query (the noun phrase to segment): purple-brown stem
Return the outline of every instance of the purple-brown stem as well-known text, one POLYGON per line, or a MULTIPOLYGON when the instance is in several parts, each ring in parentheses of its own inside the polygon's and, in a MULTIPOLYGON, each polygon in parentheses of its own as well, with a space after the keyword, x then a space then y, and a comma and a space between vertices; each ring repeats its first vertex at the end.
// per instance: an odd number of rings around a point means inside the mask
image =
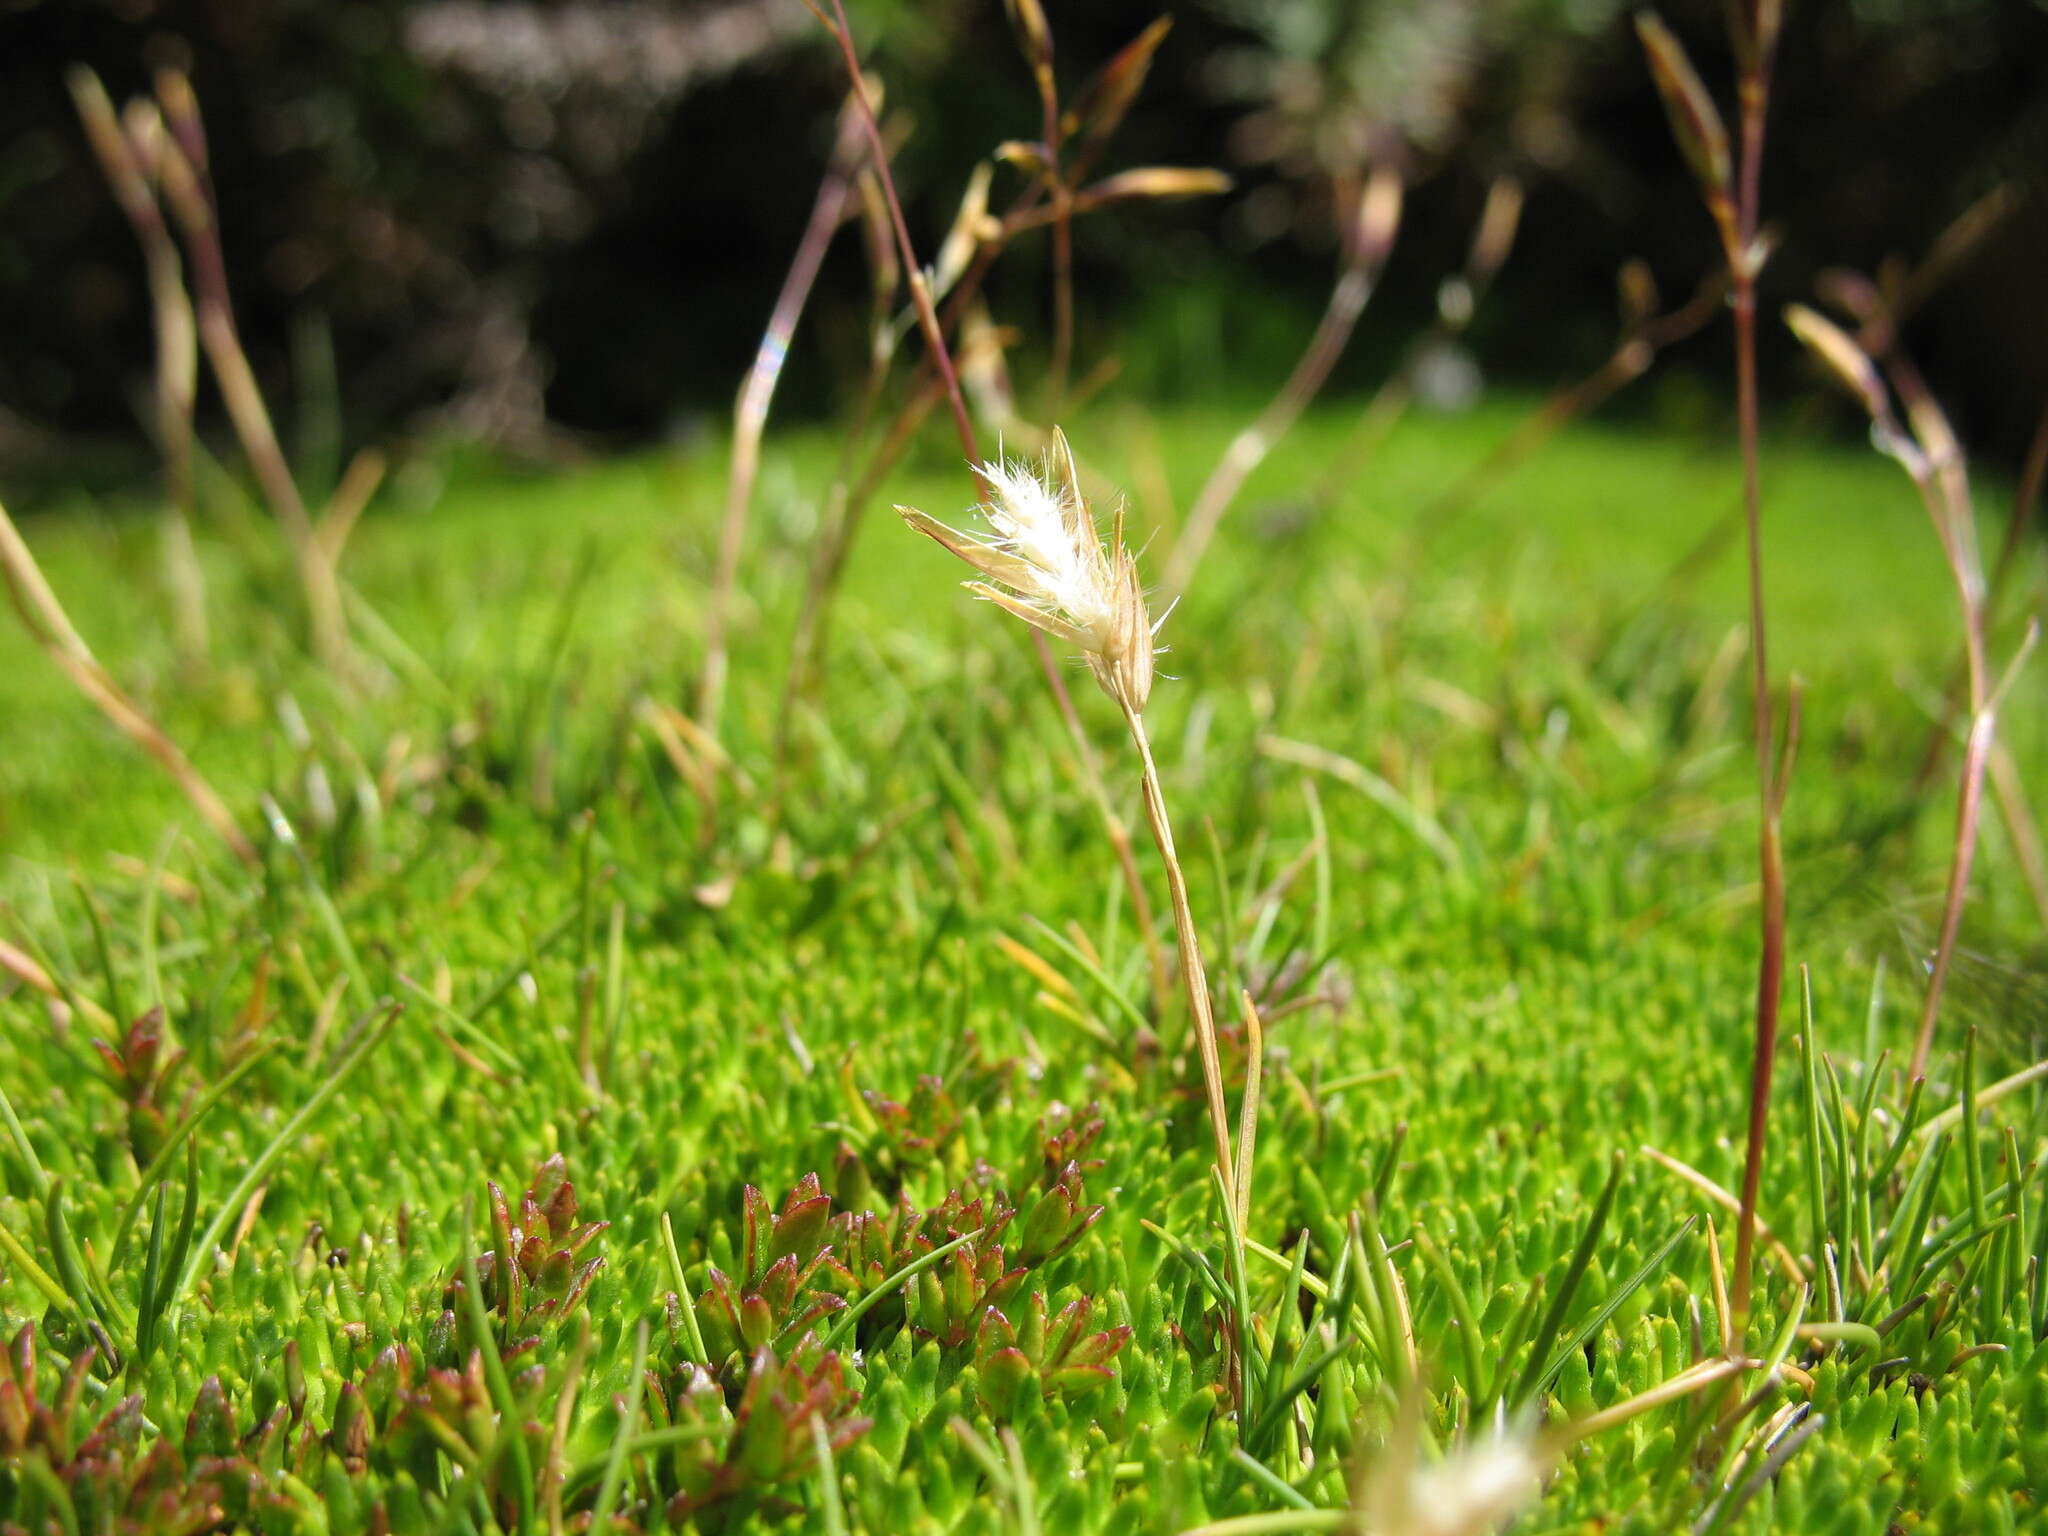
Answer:
POLYGON ((1995 739, 1995 711, 1986 706, 1975 709, 1966 747, 1958 805, 1956 831, 1940 929, 1909 1070, 1909 1081, 1924 1078, 1939 1014, 1939 1007, 1959 929, 1978 837, 1982 791, 1995 739))
MULTIPOLYGON (((1996 710, 1991 698, 1986 645, 1986 590, 1975 561, 1971 509, 1959 457, 1951 448, 1948 463, 1925 465, 1914 474, 1957 588, 1964 629, 1965 662, 1970 720, 1958 799, 1957 822, 1939 932, 1909 1068, 1910 1079, 1923 1078, 1930 1057, 1943 992, 1966 901, 1979 830, 1982 790, 1995 742, 1996 710)), ((1893 377, 1902 399, 1921 386, 1910 368, 1894 370, 1893 377)))
POLYGON ((1760 430, 1756 368, 1756 248, 1770 60, 1762 45, 1752 43, 1740 77, 1740 166, 1736 197, 1736 241, 1726 254, 1731 277, 1736 340, 1738 427, 1741 445, 1751 640, 1753 719, 1759 790, 1760 942, 1748 1122, 1735 1258, 1732 1306, 1738 1344, 1749 1315, 1758 1202, 1778 1038, 1785 946, 1785 896, 1780 814, 1786 786, 1775 775, 1761 537, 1761 505, 1758 462, 1760 430))
POLYGON ((190 86, 181 75, 166 72, 158 81, 158 94, 172 139, 162 147, 163 195, 183 234, 189 261, 199 335, 234 428, 268 504, 286 534, 305 593, 314 648, 324 663, 338 668, 347 662, 347 636, 336 574, 321 555, 313 523, 282 450, 235 322, 215 202, 208 176, 204 133, 190 86))
POLYGON ((982 460, 974 430, 963 399, 957 375, 909 230, 890 170, 888 153, 862 74, 842 0, 832 0, 834 36, 840 48, 851 91, 889 214, 928 356, 942 382, 958 436, 971 464, 979 465, 982 460))

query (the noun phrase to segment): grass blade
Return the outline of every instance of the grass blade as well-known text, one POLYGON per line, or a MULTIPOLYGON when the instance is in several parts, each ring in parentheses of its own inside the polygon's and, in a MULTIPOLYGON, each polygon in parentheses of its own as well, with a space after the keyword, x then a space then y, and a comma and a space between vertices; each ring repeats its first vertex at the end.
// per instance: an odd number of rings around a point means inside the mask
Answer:
POLYGON ((388 999, 367 1017, 361 1039, 322 1081, 250 1165, 203 1232, 178 1279, 169 1301, 174 1304, 197 1282, 202 1266, 209 1262, 224 1231, 285 1152, 295 1143, 307 1124, 385 1039, 402 1012, 401 1005, 388 999))

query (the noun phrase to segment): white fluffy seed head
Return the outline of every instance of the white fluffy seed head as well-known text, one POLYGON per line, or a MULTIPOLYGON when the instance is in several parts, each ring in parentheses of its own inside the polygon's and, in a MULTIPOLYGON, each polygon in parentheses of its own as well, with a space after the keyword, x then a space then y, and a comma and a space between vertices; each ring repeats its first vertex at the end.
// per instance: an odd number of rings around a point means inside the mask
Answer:
MULTIPOLYGON (((1482 1536, 1499 1528, 1538 1494, 1550 1465, 1546 1453, 1528 1433, 1498 1425, 1433 1461, 1413 1459, 1381 1467, 1368 1483, 1360 1502, 1364 1528, 1374 1536, 1482 1536)), ((1400 1448, 1412 1455, 1413 1445, 1400 1448)))
POLYGON ((1093 653, 1107 650, 1114 632, 1118 598, 1112 573, 1088 511, 1021 461, 981 465, 980 473, 989 493, 980 509, 994 533, 996 545, 1023 560, 1028 584, 1018 588, 1018 595, 1060 616, 1084 636, 1083 649, 1093 653))
POLYGON ((1055 427, 1045 464, 1035 467, 1020 461, 986 463, 975 470, 986 496, 978 508, 990 529, 986 534, 953 529, 910 508, 897 507, 906 521, 979 571, 988 581, 967 583, 969 590, 1081 651, 1104 690, 1137 712, 1145 706, 1153 676, 1152 632, 1134 560, 1121 540, 1121 518, 1107 548, 1078 482, 1078 474, 1064 434, 1055 427))

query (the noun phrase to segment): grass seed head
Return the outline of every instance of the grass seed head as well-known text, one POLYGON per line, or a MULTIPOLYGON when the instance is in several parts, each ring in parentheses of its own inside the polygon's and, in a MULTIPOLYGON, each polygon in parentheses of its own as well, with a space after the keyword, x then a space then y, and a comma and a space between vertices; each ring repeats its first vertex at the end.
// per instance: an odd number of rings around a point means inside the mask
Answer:
POLYGON ((1482 1432, 1433 1463, 1418 1456, 1413 1427, 1397 1431, 1386 1464, 1370 1479, 1362 1502, 1367 1528, 1381 1536, 1480 1536, 1499 1528, 1538 1494, 1550 1465, 1547 1456, 1532 1438, 1515 1427, 1501 1426, 1482 1432))
POLYGON ((1079 650, 1107 694, 1141 712, 1153 682, 1153 632, 1134 558, 1123 542, 1121 512, 1106 547, 1082 488, 1065 434, 1055 427, 1046 460, 1036 468, 1022 461, 990 462, 977 470, 987 496, 979 508, 991 531, 985 534, 954 529, 908 507, 896 508, 912 528, 927 535, 989 579, 965 583, 969 591, 1079 650))

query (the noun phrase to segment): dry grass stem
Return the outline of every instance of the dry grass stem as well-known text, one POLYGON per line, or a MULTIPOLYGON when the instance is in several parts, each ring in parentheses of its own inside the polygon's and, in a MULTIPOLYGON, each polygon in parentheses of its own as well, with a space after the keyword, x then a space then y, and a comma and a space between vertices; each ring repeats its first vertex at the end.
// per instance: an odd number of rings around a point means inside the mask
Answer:
POLYGON ((4 575, 12 603, 32 638, 114 726, 135 742, 171 776, 193 807, 242 862, 252 866, 259 862, 256 850, 211 785, 165 732, 126 694, 100 664, 73 625, 4 507, 0 507, 0 575, 4 575))
POLYGON ((1264 1054, 1264 1027, 1258 1009, 1249 990, 1240 993, 1246 1040, 1247 1062, 1245 1084, 1240 1103, 1235 1169, 1238 1229, 1242 1232, 1249 1230, 1251 1188, 1258 1123, 1262 1105, 1264 1054))
MULTIPOLYGON (((1897 328, 1872 285, 1863 333, 1884 347, 1882 363, 1864 344, 1812 309, 1797 304, 1786 308, 1786 323, 1870 417, 1873 443, 1907 472, 1923 501, 1954 586, 1962 621, 1967 718, 1955 830, 1939 928, 1909 1068, 1911 1078, 1924 1077, 1931 1053, 1941 1002, 1963 916, 1980 829, 1983 792, 1996 750, 1997 711, 2007 684, 1992 681, 1988 651, 1991 588, 1981 568, 1965 456, 1944 412, 1896 341, 1897 328), (1903 423, 1893 409, 1894 399, 1904 411, 1903 423)), ((2022 799, 2007 793, 2007 819, 2019 848, 2033 848, 2023 831, 2032 826, 2022 799)), ((2032 629, 2008 670, 2007 681, 2034 643, 2032 629)))
POLYGON ((850 100, 841 112, 837 135, 804 231, 752 363, 740 387, 734 413, 726 498, 714 573, 706 607, 703 663, 697 691, 696 718, 714 736, 720 728, 728 664, 727 628, 768 414, 789 350, 791 341, 832 237, 858 202, 857 177, 862 146, 862 118, 850 100))
POLYGON ((137 99, 119 117, 96 74, 79 66, 68 73, 67 81, 82 125, 106 181, 142 249, 156 339, 156 364, 152 432, 164 462, 167 498, 163 539, 180 649, 188 657, 202 657, 209 645, 203 574, 193 541, 192 526, 197 510, 193 463, 197 360, 196 324, 175 240, 164 219, 156 190, 166 131, 155 104, 137 99))
POLYGON ((1195 499, 1168 563, 1165 586, 1173 593, 1185 592, 1210 541, 1244 483, 1319 392, 1349 340, 1372 293, 1400 226, 1404 187, 1398 170, 1382 165, 1366 180, 1344 238, 1344 264, 1312 339, 1280 391, 1253 422, 1233 438, 1195 499))
POLYGON ((323 555, 316 529, 282 449, 235 322, 215 207, 207 176, 206 139, 190 82, 173 70, 159 74, 156 93, 169 131, 161 146, 160 193, 185 240, 198 334, 236 434, 268 506, 283 530, 304 591, 314 652, 324 665, 344 671, 349 663, 347 627, 337 573, 323 555))

